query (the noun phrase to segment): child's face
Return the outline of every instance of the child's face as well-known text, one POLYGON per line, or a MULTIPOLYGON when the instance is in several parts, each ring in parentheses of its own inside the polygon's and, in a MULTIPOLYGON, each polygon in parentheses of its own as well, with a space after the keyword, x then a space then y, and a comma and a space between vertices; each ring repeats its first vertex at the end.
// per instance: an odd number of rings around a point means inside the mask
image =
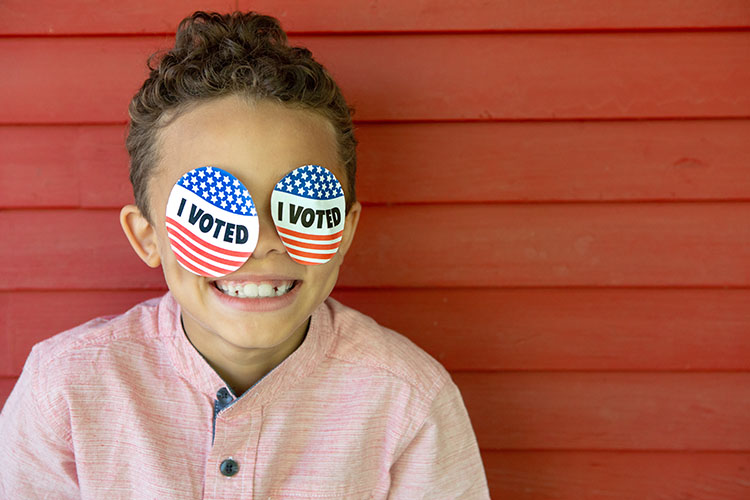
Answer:
MULTIPOLYGON (((356 202, 347 215, 343 238, 338 252, 331 261, 320 265, 305 265, 297 263, 289 256, 275 228, 270 209, 270 199, 274 186, 289 172, 302 165, 315 164, 328 168, 345 184, 345 174, 338 158, 333 128, 324 118, 311 112, 291 109, 269 101, 249 103, 236 95, 200 104, 181 115, 160 132, 157 144, 159 161, 149 185, 152 224, 143 233, 151 232, 153 251, 147 259, 139 252, 149 265, 161 264, 169 289, 181 306, 184 325, 196 347, 212 345, 223 351, 239 348, 273 348, 302 338, 312 311, 328 296, 335 284, 340 266, 356 229, 360 207, 356 202), (232 173, 247 187, 257 208, 260 226, 258 243, 251 257, 236 271, 220 279, 197 276, 179 265, 171 248, 165 226, 165 209, 172 186, 185 173, 200 166, 215 166, 232 173), (283 289, 293 283, 293 288, 284 295, 265 298, 237 298, 222 292, 218 287, 253 285, 261 286, 265 284, 283 289)), ((147 255, 149 241, 146 237, 143 246, 147 255)))

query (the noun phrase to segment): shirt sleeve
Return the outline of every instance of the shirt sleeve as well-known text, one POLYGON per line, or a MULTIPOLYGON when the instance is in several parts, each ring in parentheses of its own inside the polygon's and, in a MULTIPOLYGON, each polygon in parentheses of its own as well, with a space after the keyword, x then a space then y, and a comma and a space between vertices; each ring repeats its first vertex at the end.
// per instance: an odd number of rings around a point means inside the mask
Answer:
POLYGON ((15 499, 31 499, 52 498, 64 500, 79 499, 80 495, 77 481, 75 461, 71 442, 59 428, 59 420, 55 421, 55 413, 49 404, 49 393, 41 382, 39 353, 35 348, 29 356, 20 377, 0 413, 0 498, 15 499))
POLYGON ((431 411, 414 438, 391 468, 391 486, 389 500, 412 499, 489 499, 489 493, 485 474, 477 442, 465 407, 458 389, 450 379, 438 394, 432 404, 431 411))

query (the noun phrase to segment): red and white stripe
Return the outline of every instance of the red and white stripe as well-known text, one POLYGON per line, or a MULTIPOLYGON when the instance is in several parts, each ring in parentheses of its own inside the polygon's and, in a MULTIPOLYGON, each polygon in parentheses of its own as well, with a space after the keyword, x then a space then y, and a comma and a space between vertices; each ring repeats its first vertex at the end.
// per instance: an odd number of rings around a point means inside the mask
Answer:
POLYGON ((343 230, 330 235, 315 235, 302 233, 285 228, 277 225, 277 229, 281 239, 292 259, 300 263, 307 264, 321 264, 327 262, 336 254, 342 238, 343 230))
POLYGON ((253 252, 243 252, 224 249, 206 242, 200 237, 171 217, 166 217, 166 223, 167 231, 170 238, 171 246, 177 260, 185 267, 193 272, 202 276, 213 277, 223 276, 236 270, 245 263, 253 252))

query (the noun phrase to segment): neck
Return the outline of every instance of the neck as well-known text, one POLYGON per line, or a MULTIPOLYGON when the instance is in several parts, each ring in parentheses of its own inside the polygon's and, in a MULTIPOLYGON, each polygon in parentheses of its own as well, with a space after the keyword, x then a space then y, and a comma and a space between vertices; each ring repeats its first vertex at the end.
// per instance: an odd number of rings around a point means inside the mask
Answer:
POLYGON ((283 342, 279 345, 267 348, 247 348, 234 345, 219 337, 191 333, 192 328, 186 327, 186 321, 182 317, 182 324, 184 333, 193 346, 231 389, 236 396, 240 396, 294 352, 303 342, 309 326, 310 319, 283 342))

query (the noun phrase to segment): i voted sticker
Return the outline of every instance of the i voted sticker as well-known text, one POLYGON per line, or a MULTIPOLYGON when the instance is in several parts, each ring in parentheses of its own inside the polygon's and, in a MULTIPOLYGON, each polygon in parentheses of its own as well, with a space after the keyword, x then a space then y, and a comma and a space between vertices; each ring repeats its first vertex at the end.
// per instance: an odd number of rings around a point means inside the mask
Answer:
POLYGON ((300 264, 313 265, 326 263, 335 255, 341 242, 345 221, 345 197, 341 184, 331 172, 323 167, 315 165, 306 165, 292 171, 276 184, 271 196, 271 209, 273 219, 280 237, 291 258, 300 264))
POLYGON ((255 206, 247 188, 232 174, 216 167, 204 166, 185 173, 174 186, 169 197, 166 210, 166 227, 171 247, 180 265, 198 275, 206 277, 218 277, 226 275, 240 268, 252 254, 258 242, 259 224, 255 206))

